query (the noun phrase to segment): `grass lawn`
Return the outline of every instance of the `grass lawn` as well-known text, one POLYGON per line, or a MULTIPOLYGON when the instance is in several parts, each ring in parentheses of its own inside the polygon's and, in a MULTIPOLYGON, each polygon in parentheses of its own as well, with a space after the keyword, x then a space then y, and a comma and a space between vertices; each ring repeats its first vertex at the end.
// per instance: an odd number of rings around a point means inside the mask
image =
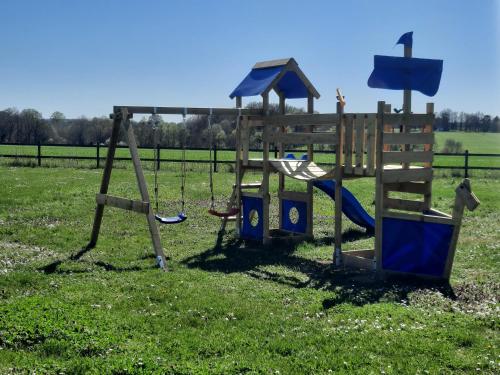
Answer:
MULTIPOLYGON (((483 204, 474 212, 466 212, 450 288, 399 280, 377 281, 371 274, 331 269, 324 261, 332 258, 333 204, 322 192, 315 191, 315 240, 294 246, 278 246, 268 249, 235 241, 233 232, 228 232, 220 246, 215 246, 219 221, 205 213, 209 205, 208 174, 195 171, 188 174, 187 197, 188 220, 182 224, 160 227, 163 244, 169 257, 170 272, 162 272, 155 268, 145 219, 139 215, 106 208, 98 246, 78 261, 66 260, 88 242, 102 170, 63 168, 30 168, 0 167, 0 373, 128 373, 321 374, 326 373, 385 374, 494 374, 500 371, 500 342, 498 317, 500 228, 500 180, 473 178, 472 188, 483 204), (52 272, 44 273, 41 268, 58 259, 65 261, 52 272)), ((177 213, 179 199, 178 173, 163 170, 160 174, 162 205, 170 214, 177 213)), ((434 183, 433 207, 450 213, 458 178, 437 178, 434 183)), ((109 194, 138 197, 133 169, 114 170, 109 194)), ((373 215, 374 179, 361 179, 344 183, 373 215)), ((373 247, 373 240, 345 219, 345 249, 373 247)), ((215 182, 217 199, 221 205, 230 192, 235 175, 218 172, 215 182)), ((303 190, 301 183, 291 182, 290 186, 303 190)))

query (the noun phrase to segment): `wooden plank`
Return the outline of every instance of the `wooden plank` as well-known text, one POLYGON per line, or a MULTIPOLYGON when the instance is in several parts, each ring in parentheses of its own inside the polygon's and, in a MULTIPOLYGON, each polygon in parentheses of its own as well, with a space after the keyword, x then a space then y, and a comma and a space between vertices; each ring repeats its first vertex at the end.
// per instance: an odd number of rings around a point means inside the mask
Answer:
POLYGON ((345 163, 344 172, 347 174, 351 174, 353 170, 352 166, 353 160, 352 161, 353 153, 353 117, 348 116, 344 116, 345 130, 345 142, 344 146, 345 150, 345 163))
MULTIPOLYGON (((129 114, 152 114, 154 113, 159 114, 180 115, 184 114, 184 110, 186 110, 188 115, 209 115, 211 109, 213 115, 218 115, 237 116, 239 112, 239 108, 215 108, 193 107, 169 107, 137 106, 113 106, 113 113, 119 113, 122 109, 126 109, 129 114)), ((241 115, 262 115, 262 109, 255 109, 241 108, 241 115)))
POLYGON ((414 162, 432 162, 433 158, 433 151, 390 151, 383 153, 383 158, 382 163, 385 164, 413 163, 414 162))
POLYGON ((412 145, 423 144, 434 144, 434 133, 383 133, 383 141, 384 145, 393 145, 408 144, 412 145))
MULTIPOLYGON (((148 191, 141 164, 138 152, 137 145, 132 125, 129 123, 127 135, 128 135, 128 143, 139 189, 142 201, 149 202, 150 200, 148 191)), ((166 270, 167 268, 166 260, 161 243, 160 237, 153 212, 150 205, 148 214, 146 216, 155 254, 161 261, 160 265, 163 265, 163 269, 166 270)), ((125 110, 124 117, 127 118, 125 110)))
POLYGON ((297 132, 295 133, 287 133, 275 132, 266 134, 266 138, 263 137, 266 141, 275 143, 288 144, 299 144, 303 145, 324 144, 336 144, 336 137, 335 133, 331 132, 302 133, 297 132))
POLYGON ((411 211, 422 213, 425 209, 424 202, 420 201, 409 200, 403 199, 388 198, 384 198, 383 205, 384 209, 393 209, 411 211))
POLYGON ((412 128, 421 128, 428 124, 432 124, 434 120, 434 114, 410 114, 410 115, 403 113, 398 114, 392 113, 387 113, 384 117, 384 121, 385 125, 394 128, 398 128, 404 124, 412 128))
POLYGON ((428 213, 437 216, 439 216, 447 218, 452 218, 452 216, 448 214, 443 212, 432 208, 428 210, 428 213))
POLYGON ((366 121, 367 129, 366 152, 367 150, 366 161, 366 174, 370 176, 374 174, 375 170, 375 153, 376 131, 376 117, 375 115, 371 117, 367 117, 366 121))
POLYGON ((279 66, 283 66, 289 63, 289 61, 293 58, 285 58, 283 59, 278 59, 259 62, 258 62, 254 65, 252 69, 259 69, 273 67, 279 66))
MULTIPOLYGON (((258 189, 261 187, 261 183, 259 182, 254 182, 250 183, 241 183, 240 186, 241 189, 258 189)), ((233 187, 237 185, 235 184, 233 184, 233 187)))
POLYGON ((270 126, 302 126, 325 125, 331 125, 332 127, 336 125, 338 121, 338 118, 336 114, 328 113, 322 114, 312 113, 310 114, 291 114, 267 116, 250 116, 249 119, 252 123, 258 124, 262 124, 270 126))
POLYGON ((364 171, 364 165, 363 158, 364 160, 365 137, 365 120, 364 116, 358 116, 354 119, 355 139, 354 137, 355 151, 355 162, 354 175, 363 175, 364 171))
POLYGON ((433 176, 433 171, 429 168, 421 168, 417 169, 402 169, 384 170, 382 177, 382 183, 395 183, 399 182, 422 181, 431 181, 433 176))
POLYGON ((149 212, 150 205, 149 202, 145 202, 141 201, 128 199, 120 197, 112 196, 106 194, 102 194, 98 193, 96 196, 96 200, 97 204, 107 205, 113 207, 145 214, 149 212))
POLYGON ((443 224, 454 225, 456 221, 452 218, 425 214, 412 214, 400 212, 388 211, 384 211, 382 217, 385 218, 390 218, 408 220, 419 222, 425 222, 443 224))
MULTIPOLYGON (((107 153, 106 160, 101 182, 100 191, 101 194, 106 194, 108 190, 116 149, 121 126, 126 120, 122 118, 121 113, 113 117, 113 126, 107 153)), ((104 209, 104 204, 98 204, 96 208, 91 236, 91 238, 86 248, 90 249, 96 246, 101 226, 104 209)))
POLYGON ((248 164, 249 156, 250 140, 250 136, 249 127, 247 126, 248 122, 245 117, 241 124, 241 131, 240 136, 241 142, 240 142, 242 150, 242 162, 243 166, 249 165, 248 164))
POLYGON ((428 194, 430 191, 430 186, 428 183, 416 182, 400 182, 398 183, 390 183, 384 184, 384 189, 387 191, 391 191, 408 193, 419 194, 428 194))
POLYGON ((342 196, 343 174, 343 170, 342 166, 344 162, 343 152, 344 138, 344 124, 345 120, 343 117, 343 110, 344 106, 339 100, 337 103, 336 109, 338 116, 338 123, 336 131, 337 139, 335 170, 335 181, 336 181, 334 194, 335 198, 334 213, 334 247, 332 257, 333 261, 336 266, 340 266, 342 259, 342 196))
POLYGON ((379 101, 377 108, 377 120, 376 143, 376 179, 375 186, 375 253, 376 271, 381 273, 382 267, 382 229, 383 200, 384 196, 383 181, 382 179, 384 174, 382 159, 382 153, 384 150, 383 140, 385 108, 386 106, 384 101, 379 101))
POLYGON ((280 199, 291 200, 299 201, 304 202, 308 202, 309 200, 309 194, 306 192, 286 191, 280 191, 279 193, 278 191, 278 196, 280 199))
POLYGON ((240 195, 242 197, 262 198, 263 198, 263 194, 260 192, 250 192, 244 191, 246 192, 241 192, 240 195))

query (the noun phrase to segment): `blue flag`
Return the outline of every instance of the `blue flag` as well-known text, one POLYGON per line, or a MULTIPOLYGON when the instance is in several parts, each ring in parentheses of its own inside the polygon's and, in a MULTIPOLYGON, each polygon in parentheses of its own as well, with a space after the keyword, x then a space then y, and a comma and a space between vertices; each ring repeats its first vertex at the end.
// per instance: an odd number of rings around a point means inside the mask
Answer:
POLYGON ((368 86, 372 88, 379 88, 397 90, 416 90, 428 96, 434 96, 437 92, 439 88, 443 66, 443 60, 411 58, 374 55, 374 69, 368 80, 368 86))
POLYGON ((413 32, 412 31, 404 34, 400 37, 396 44, 401 44, 405 46, 406 47, 412 47, 413 40, 412 39, 413 32))

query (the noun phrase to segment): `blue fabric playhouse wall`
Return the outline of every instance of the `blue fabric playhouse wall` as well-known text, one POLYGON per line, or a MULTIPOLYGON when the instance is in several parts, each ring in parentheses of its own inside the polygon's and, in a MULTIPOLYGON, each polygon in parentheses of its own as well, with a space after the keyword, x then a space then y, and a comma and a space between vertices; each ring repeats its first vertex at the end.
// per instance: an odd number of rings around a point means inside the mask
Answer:
POLYGON ((262 198, 250 197, 242 196, 243 216, 243 221, 240 236, 245 239, 258 240, 262 240, 263 236, 263 202, 262 198), (250 220, 250 213, 254 209, 258 215, 258 221, 256 226, 252 226, 250 220))
POLYGON ((382 259, 382 265, 383 269, 393 271, 415 273, 432 276, 442 277, 444 272, 447 257, 454 227, 453 225, 423 222, 408 220, 388 218, 383 218, 382 259))
POLYGON ((296 233, 306 233, 307 223, 307 204, 306 202, 290 200, 282 199, 282 229, 296 233), (295 207, 299 213, 298 220, 295 224, 290 219, 290 210, 295 207))

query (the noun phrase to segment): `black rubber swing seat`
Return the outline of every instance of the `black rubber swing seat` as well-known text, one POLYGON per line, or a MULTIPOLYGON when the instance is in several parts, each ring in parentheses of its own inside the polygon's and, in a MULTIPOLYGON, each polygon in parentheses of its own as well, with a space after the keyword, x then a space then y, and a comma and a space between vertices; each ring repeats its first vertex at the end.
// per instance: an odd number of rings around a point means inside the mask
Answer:
POLYGON ((164 217, 159 215, 155 215, 155 219, 161 223, 162 224, 176 224, 184 222, 187 218, 186 214, 182 212, 176 216, 168 217, 164 217))

